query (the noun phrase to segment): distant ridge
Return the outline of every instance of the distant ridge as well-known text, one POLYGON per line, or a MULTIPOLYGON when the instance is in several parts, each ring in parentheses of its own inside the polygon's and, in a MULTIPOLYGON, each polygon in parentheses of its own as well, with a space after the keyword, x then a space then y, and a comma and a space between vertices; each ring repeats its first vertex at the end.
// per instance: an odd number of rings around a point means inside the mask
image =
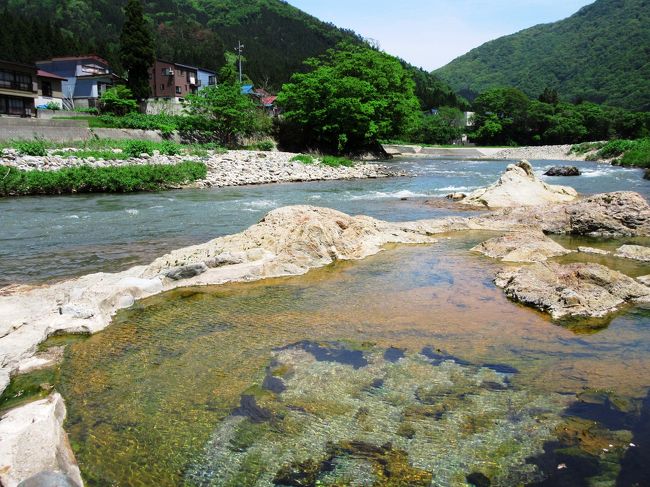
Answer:
POLYGON ((460 94, 471 99, 488 88, 499 86, 515 86, 531 96, 537 97, 546 87, 556 88, 564 100, 582 99, 637 110, 650 111, 650 0, 600 0, 583 8, 569 18, 554 23, 540 25, 489 42, 473 50, 434 72, 460 94))

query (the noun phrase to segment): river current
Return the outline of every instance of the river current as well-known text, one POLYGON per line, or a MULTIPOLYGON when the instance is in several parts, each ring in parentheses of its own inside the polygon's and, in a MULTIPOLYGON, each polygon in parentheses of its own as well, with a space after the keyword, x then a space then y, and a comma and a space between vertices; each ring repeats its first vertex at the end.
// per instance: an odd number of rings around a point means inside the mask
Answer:
MULTIPOLYGON (((21 282, 40 282, 96 272, 122 270, 137 264, 145 264, 170 250, 206 241, 219 236, 236 233, 255 223, 271 209, 292 204, 307 204, 334 208, 350 214, 363 214, 390 221, 399 221, 446 216, 454 212, 422 205, 421 200, 427 197, 439 197, 455 191, 467 192, 495 181, 506 167, 508 161, 483 161, 415 158, 396 160, 390 164, 415 176, 408 178, 303 183, 118 195, 83 195, 51 197, 0 198, 0 286, 21 282)), ((583 170, 583 176, 571 178, 545 178, 549 183, 571 185, 584 194, 633 189, 650 198, 650 183, 641 178, 642 170, 579 162, 575 164, 583 170)), ((563 162, 532 161, 539 175, 553 165, 563 162)))
MULTIPOLYGON (((63 365, 47 378, 64 396, 68 410, 66 428, 86 483, 92 486, 504 486, 650 486, 650 309, 630 306, 614 316, 608 326, 560 326, 541 313, 510 302, 492 281, 503 264, 468 251, 472 246, 496 234, 487 231, 442 235, 435 245, 389 246, 384 252, 361 261, 337 263, 302 276, 175 291, 147 299, 119 313, 109 328, 86 339, 54 338, 43 347, 68 343, 63 365)), ((289 204, 315 204, 389 220, 409 220, 449 215, 454 211, 422 205, 423 199, 478 187, 496 180, 507 162, 432 160, 417 159, 394 162, 415 172, 415 178, 298 184, 150 194, 0 200, 4 232, 0 259, 6 283, 37 282, 150 261, 165 250, 242 230, 273 208, 289 204)), ((573 185, 581 194, 632 189, 650 197, 650 185, 638 171, 578 162, 585 175, 577 178, 546 178, 551 183, 573 185)), ((561 261, 583 259, 600 262, 633 276, 650 274, 650 266, 608 257, 569 255, 561 261)), ((557 240, 569 248, 584 244, 608 249, 629 241, 563 238, 557 240)), ((553 162, 534 164, 540 173, 553 162)), ((650 244, 649 239, 636 239, 633 243, 650 244)))

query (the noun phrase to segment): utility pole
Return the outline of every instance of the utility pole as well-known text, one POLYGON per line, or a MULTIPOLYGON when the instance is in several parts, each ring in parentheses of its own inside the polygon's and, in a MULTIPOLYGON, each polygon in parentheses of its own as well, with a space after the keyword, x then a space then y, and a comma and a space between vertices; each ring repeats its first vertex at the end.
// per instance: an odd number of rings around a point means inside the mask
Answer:
POLYGON ((238 41, 238 46, 234 48, 238 55, 239 75, 239 82, 241 86, 243 80, 242 65, 242 55, 244 47, 244 45, 240 42, 242 41, 238 41))

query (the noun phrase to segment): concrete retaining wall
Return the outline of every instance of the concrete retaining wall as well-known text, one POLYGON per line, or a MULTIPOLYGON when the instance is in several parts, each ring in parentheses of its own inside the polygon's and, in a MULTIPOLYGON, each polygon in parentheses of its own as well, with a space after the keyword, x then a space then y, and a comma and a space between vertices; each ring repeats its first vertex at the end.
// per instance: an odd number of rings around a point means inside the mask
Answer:
POLYGON ((485 150, 469 147, 447 148, 426 147, 414 145, 405 145, 387 144, 383 146, 387 153, 394 156, 401 155, 418 155, 436 157, 457 157, 461 158, 486 157, 485 150))
MULTIPOLYGON (((84 120, 63 120, 29 119, 2 117, 0 121, 0 141, 43 139, 47 141, 61 143, 83 141, 97 138, 102 139, 135 139, 159 142, 165 140, 157 131, 147 130, 98 128, 90 129, 84 120)), ((178 141, 178 136, 172 139, 178 141)))

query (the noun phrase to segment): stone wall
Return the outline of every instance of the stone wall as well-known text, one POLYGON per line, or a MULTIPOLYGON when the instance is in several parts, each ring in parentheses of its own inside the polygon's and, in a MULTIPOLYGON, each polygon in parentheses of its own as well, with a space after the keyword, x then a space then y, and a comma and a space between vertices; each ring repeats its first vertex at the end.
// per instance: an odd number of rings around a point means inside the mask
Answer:
MULTIPOLYGON (((164 140, 159 132, 150 130, 124 129, 96 128, 87 128, 87 122, 82 120, 52 120, 28 118, 0 117, 0 142, 15 140, 31 140, 36 138, 59 143, 82 141, 95 138, 106 139, 137 139, 158 142, 164 140)), ((173 140, 179 140, 175 136, 173 140)))

